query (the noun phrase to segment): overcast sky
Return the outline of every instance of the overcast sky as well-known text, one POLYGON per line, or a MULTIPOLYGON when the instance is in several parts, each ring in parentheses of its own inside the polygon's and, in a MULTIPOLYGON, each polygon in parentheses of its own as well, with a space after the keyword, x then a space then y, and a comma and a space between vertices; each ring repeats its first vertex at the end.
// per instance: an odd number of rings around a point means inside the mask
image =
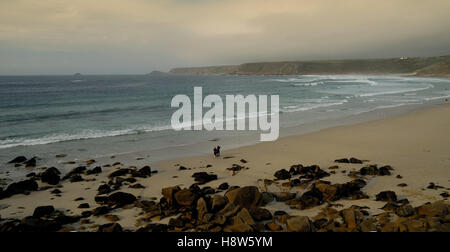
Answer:
POLYGON ((450 54, 450 0, 204 0, 0 0, 0 74, 72 74, 78 72, 89 74, 111 74, 144 73, 154 70, 167 70, 173 67, 234 64, 261 61, 328 59, 444 55, 450 54))

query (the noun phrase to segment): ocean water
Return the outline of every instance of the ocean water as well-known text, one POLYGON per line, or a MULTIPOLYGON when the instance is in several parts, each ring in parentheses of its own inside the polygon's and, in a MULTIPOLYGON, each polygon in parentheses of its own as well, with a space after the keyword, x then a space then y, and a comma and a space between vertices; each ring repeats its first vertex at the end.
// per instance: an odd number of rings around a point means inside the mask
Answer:
MULTIPOLYGON (((280 111, 285 114, 318 110, 335 114, 346 111, 342 114, 354 114, 382 108, 386 108, 424 102, 428 100, 450 98, 450 79, 403 77, 358 76, 216 76, 85 76, 81 77, 63 76, 51 76, 47 77, 0 77, 0 149, 22 146, 46 144, 64 141, 135 134, 158 131, 171 131, 170 121, 172 113, 176 110, 170 107, 171 99, 178 94, 193 95, 193 86, 202 86, 204 95, 217 94, 223 97, 228 94, 276 94, 280 96, 280 111)), ((311 122, 315 118, 307 118, 291 122, 284 114, 281 123, 282 126, 311 122)))
POLYGON ((337 119, 370 111, 414 104, 421 104, 435 100, 443 100, 450 97, 450 78, 418 78, 414 77, 346 75, 338 76, 309 76, 77 76, 52 76, 0 77, 0 163, 4 164, 10 159, 18 155, 38 155, 81 152, 94 156, 109 155, 133 151, 162 149, 231 136, 245 135, 247 132, 176 132, 171 129, 170 122, 172 114, 176 109, 170 107, 172 98, 179 93, 193 96, 193 87, 202 86, 204 95, 215 94, 222 96, 239 94, 280 95, 280 124, 283 129, 326 119, 337 119))

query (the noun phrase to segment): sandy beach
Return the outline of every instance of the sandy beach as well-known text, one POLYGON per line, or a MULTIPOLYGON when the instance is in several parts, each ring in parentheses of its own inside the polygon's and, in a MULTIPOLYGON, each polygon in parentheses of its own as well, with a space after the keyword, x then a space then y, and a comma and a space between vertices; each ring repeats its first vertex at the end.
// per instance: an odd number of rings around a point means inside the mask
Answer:
MULTIPOLYGON (((308 190, 307 186, 286 186, 284 180, 273 181, 275 172, 299 164, 304 166, 317 165, 331 175, 321 179, 332 183, 345 183, 353 180, 348 173, 359 171, 363 166, 375 164, 379 167, 388 165, 393 168, 391 176, 365 176, 366 186, 360 190, 370 198, 357 200, 344 199, 333 202, 339 210, 355 205, 366 207, 372 217, 385 211, 380 209, 387 202, 375 201, 376 195, 382 191, 394 191, 399 200, 408 199, 413 207, 445 199, 441 194, 450 192, 450 137, 448 133, 450 126, 450 105, 444 104, 398 117, 327 129, 309 134, 282 138, 275 142, 265 143, 234 149, 223 148, 222 156, 218 158, 209 155, 179 159, 148 164, 155 173, 149 178, 134 177, 137 181, 130 180, 124 182, 118 191, 129 193, 142 200, 159 202, 162 189, 173 186, 188 188, 194 183, 193 173, 204 172, 217 175, 218 179, 201 186, 208 186, 215 189, 225 182, 232 186, 256 186, 260 192, 278 193, 283 192, 297 193, 297 198, 308 190), (363 160, 365 164, 347 164, 335 163, 336 159, 352 157, 363 160), (227 170, 237 163, 243 170, 233 172, 227 170), (144 189, 133 189, 128 186, 138 182, 144 189), (426 189, 433 182, 437 187, 433 189, 426 189)), ((65 181, 58 185, 48 187, 47 183, 38 182, 41 189, 46 186, 45 190, 33 192, 29 195, 17 194, 0 201, 0 219, 20 219, 32 215, 36 207, 50 205, 68 215, 79 215, 88 210, 92 210, 100 205, 95 200, 100 185, 108 182, 108 175, 117 170, 129 168, 138 170, 143 167, 133 167, 134 164, 117 164, 121 160, 111 159, 109 163, 93 162, 86 166, 88 170, 101 165, 102 173, 94 175, 81 174, 83 181, 73 183, 65 181), (78 208, 81 203, 89 203, 88 208, 78 208), (52 192, 55 188, 61 192, 52 192)), ((107 216, 89 216, 64 227, 64 231, 97 231, 99 225, 115 222, 126 230, 135 230, 149 223, 169 223, 170 218, 155 217, 145 219, 144 214, 141 208, 130 205, 109 211, 107 216)), ((284 211, 292 216, 301 216, 314 217, 323 209, 323 205, 301 210, 282 202, 273 201, 263 207, 273 214, 277 211, 284 211)), ((225 191, 215 193, 223 195, 225 191)))

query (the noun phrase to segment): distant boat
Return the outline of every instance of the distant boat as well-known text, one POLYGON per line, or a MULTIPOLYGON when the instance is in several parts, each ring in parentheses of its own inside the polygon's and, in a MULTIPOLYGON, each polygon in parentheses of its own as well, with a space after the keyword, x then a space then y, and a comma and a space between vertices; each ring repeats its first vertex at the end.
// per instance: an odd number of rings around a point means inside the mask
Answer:
POLYGON ((76 77, 80 77, 84 76, 80 73, 77 73, 72 76, 76 77))

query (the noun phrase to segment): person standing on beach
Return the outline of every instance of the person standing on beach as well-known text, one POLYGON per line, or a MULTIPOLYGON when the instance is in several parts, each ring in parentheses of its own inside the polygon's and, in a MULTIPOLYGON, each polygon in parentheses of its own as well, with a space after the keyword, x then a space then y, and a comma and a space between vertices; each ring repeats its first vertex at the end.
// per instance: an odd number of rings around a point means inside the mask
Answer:
POLYGON ((219 146, 217 146, 217 157, 221 156, 220 155, 220 151, 221 147, 219 146))
POLYGON ((213 149, 214 156, 217 157, 218 155, 218 151, 216 147, 213 149))

